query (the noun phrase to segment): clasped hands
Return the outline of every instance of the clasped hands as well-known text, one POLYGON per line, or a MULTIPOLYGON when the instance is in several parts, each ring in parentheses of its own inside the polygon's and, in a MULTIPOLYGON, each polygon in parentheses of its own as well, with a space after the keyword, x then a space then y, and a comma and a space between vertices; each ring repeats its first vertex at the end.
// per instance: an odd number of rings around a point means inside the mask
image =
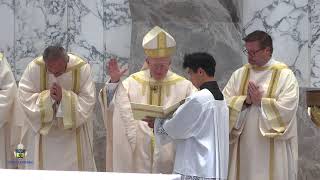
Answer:
POLYGON ((263 92, 260 86, 258 86, 255 82, 251 81, 249 81, 247 93, 247 97, 245 101, 247 105, 248 104, 250 105, 252 104, 258 106, 260 106, 263 93, 263 92))
POLYGON ((56 83, 52 83, 54 84, 50 87, 50 95, 53 100, 58 104, 59 104, 62 98, 62 89, 60 85, 56 83))

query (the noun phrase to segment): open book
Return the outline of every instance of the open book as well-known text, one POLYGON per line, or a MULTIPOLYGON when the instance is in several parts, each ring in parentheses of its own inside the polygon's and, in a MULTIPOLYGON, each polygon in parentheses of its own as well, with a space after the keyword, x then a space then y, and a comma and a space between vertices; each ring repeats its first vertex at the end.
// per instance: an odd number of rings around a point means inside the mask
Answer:
POLYGON ((178 107, 184 103, 185 99, 182 100, 168 107, 162 106, 158 106, 145 104, 135 103, 131 103, 132 113, 133 111, 133 116, 135 120, 140 120, 148 116, 151 117, 165 118, 173 113, 178 107))

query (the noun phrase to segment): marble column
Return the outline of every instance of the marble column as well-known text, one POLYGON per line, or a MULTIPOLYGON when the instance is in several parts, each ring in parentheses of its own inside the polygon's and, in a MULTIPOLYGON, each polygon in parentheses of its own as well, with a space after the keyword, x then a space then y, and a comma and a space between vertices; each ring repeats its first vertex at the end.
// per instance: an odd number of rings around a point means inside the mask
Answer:
POLYGON ((128 0, 94 0, 90 1, 68 0, 68 51, 80 53, 90 64, 94 73, 94 78, 96 82, 105 82, 107 75, 105 64, 110 58, 118 58, 122 66, 123 65, 127 65, 130 53, 131 29, 131 20, 128 0))
POLYGON ((60 1, 49 1, 27 0, 20 0, 15 2, 15 27, 14 31, 15 43, 15 55, 14 59, 16 71, 16 77, 18 81, 27 65, 30 61, 41 54, 47 45, 52 44, 60 44, 66 46, 67 42, 67 9, 66 0, 60 1))
POLYGON ((243 0, 243 10, 242 14, 243 26, 243 36, 244 36, 255 30, 262 30, 267 32, 272 36, 274 49, 273 58, 285 63, 293 70, 299 82, 300 86, 309 86, 310 82, 310 55, 308 46, 309 34, 308 4, 308 0, 243 0))
POLYGON ((310 17, 311 39, 310 37, 311 54, 311 87, 320 87, 320 1, 314 0, 309 0, 310 17))
POLYGON ((14 23, 15 11, 14 0, 1 0, 0 3, 0 23, 1 21, 0 36, 1 41, 0 46, 0 52, 3 52, 7 58, 12 67, 12 70, 15 71, 15 67, 14 58, 15 54, 14 49, 14 27, 15 27, 14 23))
MULTIPOLYGON (((298 125, 299 141, 299 180, 315 180, 319 179, 320 175, 320 160, 319 151, 320 147, 319 143, 320 135, 320 128, 315 125, 307 114, 306 109, 307 109, 305 97, 305 90, 307 89, 302 89, 300 94, 300 107, 298 113, 299 127, 298 125)), ((320 41, 319 37, 320 21, 320 2, 316 0, 308 0, 309 12, 309 17, 310 23, 309 27, 310 37, 309 35, 310 49, 310 66, 311 70, 310 79, 310 83, 309 87, 314 88, 320 88, 320 58, 319 54, 320 50, 320 41)))

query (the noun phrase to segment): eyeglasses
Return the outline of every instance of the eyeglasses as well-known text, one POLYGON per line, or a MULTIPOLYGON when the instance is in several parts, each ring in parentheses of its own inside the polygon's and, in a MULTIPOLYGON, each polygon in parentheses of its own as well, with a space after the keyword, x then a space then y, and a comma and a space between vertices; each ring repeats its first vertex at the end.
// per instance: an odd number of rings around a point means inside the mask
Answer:
POLYGON ((243 50, 243 53, 247 56, 251 55, 249 56, 254 56, 260 51, 265 49, 266 48, 262 48, 253 52, 250 52, 246 49, 243 50))

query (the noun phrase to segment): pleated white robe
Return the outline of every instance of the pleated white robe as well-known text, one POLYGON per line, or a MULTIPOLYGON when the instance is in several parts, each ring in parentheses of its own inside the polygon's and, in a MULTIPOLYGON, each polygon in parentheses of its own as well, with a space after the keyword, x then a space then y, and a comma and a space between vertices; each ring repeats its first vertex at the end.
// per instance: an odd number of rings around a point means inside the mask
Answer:
POLYGON ((95 103, 95 87, 92 79, 90 67, 86 62, 76 55, 68 54, 69 60, 67 67, 66 72, 59 77, 55 77, 47 72, 42 57, 38 57, 28 65, 23 75, 19 84, 19 99, 28 117, 27 126, 27 131, 22 139, 28 153, 26 159, 33 162, 25 165, 26 169, 64 170, 75 170, 96 171, 93 153, 92 144, 93 127, 91 117, 95 103), (52 101, 49 90, 53 83, 58 83, 62 88, 63 93, 60 105, 62 117, 57 117, 57 113, 54 110, 52 101))
POLYGON ((297 130, 296 113, 298 105, 299 89, 297 81, 292 71, 285 65, 273 59, 271 59, 264 67, 254 67, 248 64, 234 72, 223 91, 225 97, 228 103, 230 114, 230 147, 229 180, 295 180, 297 176, 297 160, 298 156, 297 139, 297 130), (248 81, 254 81, 264 91, 261 106, 252 105, 247 108, 242 107, 247 95, 248 81))
POLYGON ((163 81, 156 81, 150 77, 150 70, 144 70, 136 73, 119 83, 116 91, 110 104, 107 103, 108 98, 106 93, 108 90, 106 85, 101 91, 99 97, 102 109, 105 125, 107 130, 106 165, 107 171, 120 172, 153 173, 172 173, 174 161, 175 149, 172 143, 160 147, 155 146, 153 130, 144 122, 133 118, 130 102, 156 105, 169 106, 189 96, 191 93, 197 91, 191 82, 169 71, 163 81))
POLYGON ((17 120, 24 118, 23 113, 20 111, 18 102, 16 97, 17 91, 16 81, 15 80, 9 64, 8 64, 7 60, 4 55, 5 54, 0 53, 0 116, 0 168, 16 168, 18 163, 13 162, 15 158, 14 157, 14 150, 19 142, 20 134, 19 135, 20 130, 18 125, 17 120))
POLYGON ((229 139, 228 112, 228 108, 225 100, 216 100, 212 94, 208 89, 202 89, 202 90, 194 93, 187 98, 185 103, 179 107, 170 119, 156 119, 155 126, 156 142, 159 144, 165 144, 172 141, 176 144, 176 155, 174 168, 174 172, 188 177, 194 177, 200 179, 211 179, 218 180, 227 179, 228 171, 229 139))

